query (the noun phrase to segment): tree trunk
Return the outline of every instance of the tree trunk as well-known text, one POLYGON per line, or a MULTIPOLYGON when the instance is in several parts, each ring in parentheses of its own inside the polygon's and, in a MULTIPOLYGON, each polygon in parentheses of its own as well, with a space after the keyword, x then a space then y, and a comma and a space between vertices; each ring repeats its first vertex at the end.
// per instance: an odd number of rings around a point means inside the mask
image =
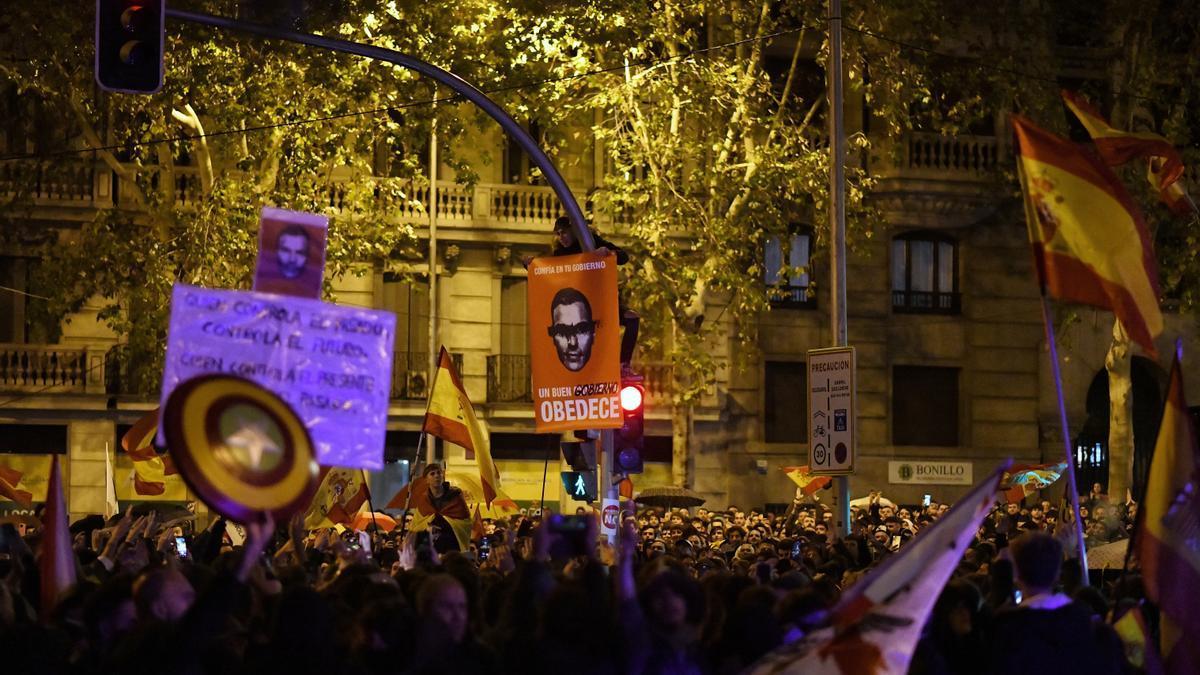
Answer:
MULTIPOLYGON (((1126 491, 1131 485, 1134 445, 1132 421, 1132 397, 1131 358, 1129 338, 1119 320, 1114 319, 1113 340, 1105 360, 1105 366, 1108 373, 1108 383, 1110 410, 1108 444, 1109 470, 1108 493, 1114 504, 1124 500, 1126 491)), ((1091 487, 1080 485, 1079 489, 1086 492, 1091 487)))
POLYGON ((689 446, 691 441, 688 408, 686 404, 675 401, 672 405, 671 413, 672 431, 672 484, 681 487, 690 487, 691 477, 689 473, 689 463, 690 455, 689 446))

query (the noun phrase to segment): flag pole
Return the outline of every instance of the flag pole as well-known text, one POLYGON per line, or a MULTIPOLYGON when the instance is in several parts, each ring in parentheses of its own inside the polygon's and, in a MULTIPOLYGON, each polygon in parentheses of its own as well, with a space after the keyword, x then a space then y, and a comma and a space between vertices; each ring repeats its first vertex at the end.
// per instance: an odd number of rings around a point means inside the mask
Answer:
POLYGON ((422 446, 426 438, 426 433, 422 430, 420 433, 418 443, 411 466, 408 485, 409 490, 406 496, 405 503, 401 513, 401 534, 407 534, 407 527, 405 523, 408 511, 410 507, 412 495, 414 488, 416 469, 420 460, 422 446))
POLYGON ((1075 460, 1070 435, 1064 397, 1061 371, 1058 356, 1054 326, 1050 310, 1048 296, 1043 292, 1041 299, 1043 317, 1049 348, 1049 354, 1056 390, 1061 429, 1067 466, 1067 484, 1073 515, 1077 552, 1082 574, 1081 580, 1085 584, 1090 584, 1086 549, 1080 512, 1079 495, 1077 488, 1075 460))
POLYGON ((539 502, 539 507, 540 517, 544 517, 545 507, 544 501, 545 497, 545 493, 548 471, 548 463, 551 452, 548 446, 544 461, 543 479, 542 483, 541 496, 539 502))
POLYGON ((376 535, 379 535, 379 528, 376 519, 368 477, 364 469, 360 469, 364 483, 364 488, 366 491, 366 498, 371 517, 372 525, 375 527, 376 535))

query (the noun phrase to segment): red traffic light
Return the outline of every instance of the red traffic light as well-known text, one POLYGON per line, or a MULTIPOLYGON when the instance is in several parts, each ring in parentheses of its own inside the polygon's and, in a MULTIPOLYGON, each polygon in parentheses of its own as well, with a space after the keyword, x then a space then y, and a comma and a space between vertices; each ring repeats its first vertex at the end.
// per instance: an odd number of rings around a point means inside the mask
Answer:
POLYGON ((635 385, 625 385, 620 392, 620 404, 623 410, 629 412, 633 412, 641 408, 644 398, 644 393, 642 387, 635 385))
POLYGON ((95 51, 95 77, 98 84, 105 90, 129 93, 153 93, 162 88, 163 66, 165 0, 96 0, 95 51))

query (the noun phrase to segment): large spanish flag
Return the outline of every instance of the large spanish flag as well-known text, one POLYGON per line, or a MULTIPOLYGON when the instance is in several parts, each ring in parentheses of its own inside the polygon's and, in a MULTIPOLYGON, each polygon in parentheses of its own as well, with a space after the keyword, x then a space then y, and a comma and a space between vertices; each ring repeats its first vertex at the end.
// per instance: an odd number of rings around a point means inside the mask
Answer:
POLYGON ((368 488, 363 470, 337 467, 322 467, 321 471, 319 487, 305 516, 305 528, 312 529, 331 527, 336 524, 350 525, 361 508, 368 499, 368 488))
POLYGON ((1181 371, 1181 349, 1178 345, 1171 370, 1167 398, 1149 472, 1144 500, 1140 506, 1138 527, 1135 534, 1135 548, 1141 567, 1146 596, 1160 608, 1160 652, 1167 673, 1200 673, 1200 509, 1200 496, 1197 492, 1197 445, 1186 402, 1181 371))
POLYGON ((475 414, 456 368, 444 346, 440 352, 439 365, 430 394, 422 430, 444 440, 461 446, 474 456, 477 462, 486 505, 490 507, 500 485, 499 474, 491 456, 489 438, 475 414))
POLYGON ((1176 213, 1186 214, 1191 212, 1192 207, 1180 180, 1185 172, 1181 156, 1174 146, 1163 136, 1149 132, 1129 132, 1114 128, 1103 115, 1079 94, 1065 90, 1061 92, 1065 103, 1089 133, 1102 159, 1110 166, 1119 166, 1135 159, 1144 158, 1148 160, 1147 178, 1160 195, 1161 199, 1176 213))
POLYGON ((1008 460, 974 488, 933 525, 924 529, 898 552, 875 567, 844 592, 831 610, 829 625, 815 629, 802 638, 769 653, 743 671, 752 675, 904 675, 908 671, 923 629, 942 590, 959 565, 967 548, 971 546, 980 525, 992 509, 1002 473, 1011 464, 1008 460))
POLYGON ((1112 310, 1133 340, 1152 356, 1156 355, 1153 339, 1162 332, 1163 321, 1158 302, 1159 291, 1157 267, 1149 233, 1139 210, 1114 174, 1099 159, 1067 140, 1037 127, 1023 117, 1014 115, 1012 121, 1019 147, 1018 169, 1025 198, 1027 223, 1039 281, 1044 291, 1057 298, 1112 310))

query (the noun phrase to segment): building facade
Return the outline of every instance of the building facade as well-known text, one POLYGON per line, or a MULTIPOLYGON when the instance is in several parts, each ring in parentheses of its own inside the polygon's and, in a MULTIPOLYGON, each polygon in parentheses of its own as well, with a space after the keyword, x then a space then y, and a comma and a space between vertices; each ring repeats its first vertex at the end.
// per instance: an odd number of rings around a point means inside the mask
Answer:
MULTIPOLYGON (((1056 402, 1022 209, 998 173, 1012 162, 1006 133, 999 124, 994 133, 949 137, 913 131, 894 149, 878 138, 870 157, 860 159, 880 182, 872 196, 884 217, 848 258, 849 342, 857 349, 857 449, 852 497, 877 487, 899 502, 953 500, 1006 456, 1032 463, 1056 460, 1062 453, 1056 402)), ((489 429, 505 492, 521 503, 564 500, 558 479, 558 438, 534 435, 530 398, 526 279, 520 258, 548 251, 553 220, 563 212, 550 189, 532 180, 528 161, 496 132, 486 136, 493 163, 477 152, 478 184, 457 184, 448 167, 440 168, 436 205, 436 293, 431 297, 427 263, 417 260, 335 280, 335 302, 389 310, 398 315, 386 459, 396 468, 415 458, 429 380, 429 354, 443 344, 458 360, 468 394, 489 429)), ((783 504, 794 490, 781 468, 808 463, 805 353, 831 344, 827 256, 813 246, 816 223, 798 223, 789 240, 770 240, 762 253, 772 308, 761 316, 757 344, 738 344, 726 336, 716 342, 723 367, 716 388, 689 410, 688 482, 715 506, 783 504), (807 272, 780 279, 784 265, 807 272)), ((28 284, 28 260, 15 248, 0 256, 0 464, 21 469, 34 493, 51 453, 61 453, 66 468, 69 508, 74 515, 103 511, 107 454, 115 459, 118 497, 130 500, 129 461, 117 450, 121 433, 157 402, 125 394, 113 372, 119 340, 89 307, 69 318, 55 344, 46 344, 27 320, 25 302, 40 292, 28 284)), ((69 230, 101 209, 123 208, 119 178, 101 162, 66 158, 49 164, 0 161, 0 191, 14 198, 7 215, 69 230)), ((1113 316, 1085 308, 1059 308, 1062 361, 1073 445, 1080 445, 1084 478, 1103 475, 1108 406, 1104 364, 1113 316)), ((670 366, 640 354, 637 364, 647 377, 647 468, 637 487, 671 481, 670 366)), ((1175 336, 1184 336, 1187 348, 1200 347, 1191 319, 1170 314, 1157 361, 1135 360, 1135 386, 1142 428, 1152 428, 1175 336)), ((587 195, 604 180, 604 151, 582 133, 558 153, 558 162, 576 195, 587 195)), ((428 191, 421 207, 395 217, 416 224, 420 241, 429 242, 428 191)), ((473 466, 458 447, 439 447, 452 472, 469 477, 473 466)), ((188 168, 179 168, 175 199, 194 199, 188 168)), ((383 492, 403 480, 401 467, 372 480, 383 492)), ((599 230, 619 243, 625 235, 623 223, 599 221, 599 230)), ((172 483, 164 499, 186 501, 190 497, 180 483, 172 483)), ((1188 366, 1188 384, 1197 392, 1199 370, 1188 366)), ((20 141, 6 137, 9 152, 20 141)))

